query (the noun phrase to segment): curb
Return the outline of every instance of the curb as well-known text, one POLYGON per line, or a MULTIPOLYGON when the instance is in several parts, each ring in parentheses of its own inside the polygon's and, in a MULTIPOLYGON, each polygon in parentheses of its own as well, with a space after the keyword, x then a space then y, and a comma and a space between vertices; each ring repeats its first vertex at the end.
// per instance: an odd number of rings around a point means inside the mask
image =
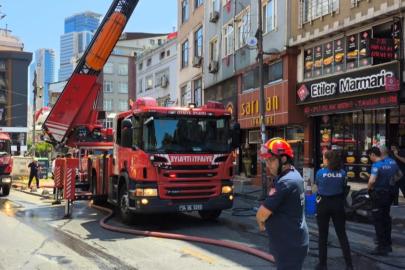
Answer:
POLYGON ((40 197, 46 198, 49 199, 54 199, 54 196, 44 195, 38 193, 34 193, 29 191, 20 190, 15 188, 12 190, 17 191, 18 191, 26 194, 35 196, 40 197))

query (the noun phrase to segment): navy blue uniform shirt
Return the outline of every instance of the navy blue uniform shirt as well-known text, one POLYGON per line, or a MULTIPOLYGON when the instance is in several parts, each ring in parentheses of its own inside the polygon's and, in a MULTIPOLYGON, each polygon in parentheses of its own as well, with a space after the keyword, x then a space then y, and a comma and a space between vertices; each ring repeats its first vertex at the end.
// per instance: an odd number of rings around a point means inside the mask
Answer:
POLYGON ((398 171, 400 170, 395 160, 390 157, 388 157, 382 160, 387 164, 391 166, 391 183, 390 181, 391 186, 395 186, 395 177, 398 171))
POLYGON ((376 191, 389 191, 390 187, 390 181, 392 173, 392 169, 391 166, 382 160, 375 162, 372 166, 371 171, 371 175, 376 175, 377 177, 375 184, 374 182, 374 187, 376 191))
POLYGON ((36 165, 34 162, 31 162, 28 166, 30 169, 30 175, 37 175, 37 174, 39 170, 39 166, 38 162, 36 165))
POLYGON ((290 260, 294 253, 297 256, 305 256, 308 250, 309 238, 307 225, 305 219, 304 207, 305 199, 304 182, 298 171, 293 169, 282 175, 275 180, 274 186, 271 190, 269 195, 262 205, 273 213, 265 222, 265 226, 269 239, 269 245, 270 253, 280 260, 290 260))
POLYGON ((339 171, 334 171, 326 167, 326 168, 319 170, 316 175, 315 181, 315 185, 319 186, 318 187, 318 192, 317 192, 319 195, 328 196, 338 195, 343 193, 343 187, 345 182, 346 172, 342 169, 339 171))

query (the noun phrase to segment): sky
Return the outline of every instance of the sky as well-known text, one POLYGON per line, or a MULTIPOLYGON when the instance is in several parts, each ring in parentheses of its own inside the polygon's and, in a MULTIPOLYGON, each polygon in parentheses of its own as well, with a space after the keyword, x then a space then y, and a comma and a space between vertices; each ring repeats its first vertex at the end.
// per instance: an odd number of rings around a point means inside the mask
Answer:
MULTIPOLYGON (((60 48, 60 37, 64 32, 64 19, 76 13, 87 11, 95 12, 104 15, 108 10, 113 1, 111 0, 24 0, 20 1, 14 0, 0 0, 1 12, 7 15, 0 22, 0 28, 12 30, 12 35, 20 37, 25 46, 24 51, 35 53, 37 49, 46 48, 55 49, 56 75, 57 80, 57 72, 59 68, 60 48)), ((173 26, 177 30, 177 0, 140 0, 130 19, 124 31, 131 32, 168 33, 173 32, 173 26)))

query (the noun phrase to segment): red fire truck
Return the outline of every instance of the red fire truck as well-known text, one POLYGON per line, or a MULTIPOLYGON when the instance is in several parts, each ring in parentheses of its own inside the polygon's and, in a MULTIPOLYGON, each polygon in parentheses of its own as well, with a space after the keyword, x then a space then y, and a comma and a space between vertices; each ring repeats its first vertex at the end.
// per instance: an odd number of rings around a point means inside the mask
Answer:
POLYGON ((223 209, 231 208, 233 204, 233 185, 234 169, 232 150, 238 146, 238 124, 231 133, 230 124, 231 116, 221 103, 210 101, 204 106, 197 108, 192 103, 187 107, 158 107, 156 100, 149 98, 141 98, 131 104, 131 110, 119 114, 115 117, 113 131, 107 129, 105 139, 101 137, 91 140, 99 129, 94 127, 97 117, 96 109, 98 93, 102 87, 95 80, 103 67, 138 1, 132 0, 115 0, 58 100, 43 125, 43 130, 48 140, 55 145, 65 145, 78 148, 80 161, 56 162, 65 166, 64 172, 68 181, 65 187, 65 198, 74 199, 93 199, 94 203, 102 203, 106 201, 117 206, 123 222, 128 224, 136 219, 135 213, 152 213, 198 211, 203 219, 216 219, 223 209), (83 180, 80 191, 76 188, 76 195, 71 194, 69 187, 74 187, 70 166, 79 166, 79 179, 83 180))
POLYGON ((11 186, 12 184, 12 168, 11 145, 11 141, 9 135, 5 133, 0 133, 0 187, 2 190, 3 197, 9 195, 11 186))

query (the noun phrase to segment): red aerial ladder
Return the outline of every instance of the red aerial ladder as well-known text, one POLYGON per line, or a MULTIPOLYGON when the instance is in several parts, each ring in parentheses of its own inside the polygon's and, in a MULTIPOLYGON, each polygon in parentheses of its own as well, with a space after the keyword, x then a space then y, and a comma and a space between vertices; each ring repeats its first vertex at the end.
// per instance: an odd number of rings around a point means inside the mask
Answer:
POLYGON ((91 132, 95 125, 100 126, 96 124, 98 113, 96 107, 98 99, 99 93, 102 87, 96 80, 123 31, 139 0, 114 0, 98 29, 57 101, 45 121, 42 127, 45 134, 45 140, 56 146, 64 146, 73 147, 76 140, 76 136, 75 127, 79 125, 89 126, 88 129, 91 132))

